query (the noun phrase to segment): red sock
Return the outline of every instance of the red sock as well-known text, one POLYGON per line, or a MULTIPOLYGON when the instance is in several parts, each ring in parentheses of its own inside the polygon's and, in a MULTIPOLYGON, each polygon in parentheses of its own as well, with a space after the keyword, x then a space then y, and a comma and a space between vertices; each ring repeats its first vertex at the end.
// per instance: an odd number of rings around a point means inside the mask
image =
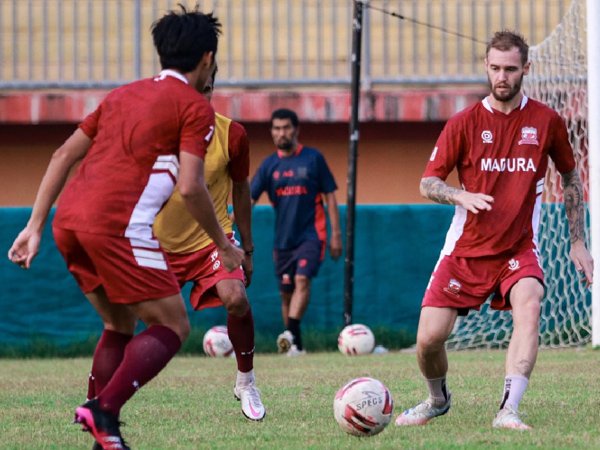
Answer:
POLYGON ((254 344, 254 325, 252 312, 250 307, 246 313, 240 317, 228 314, 227 319, 227 323, 228 335, 234 349, 236 357, 238 370, 241 372, 248 372, 253 369, 254 344))
POLYGON ((105 388, 98 396, 100 408, 118 416, 122 406, 133 396, 135 392, 158 374, 181 348, 181 342, 177 334, 169 328, 161 325, 155 325, 134 337, 126 347, 124 357, 122 362, 105 388))
POLYGON ((92 366, 89 376, 87 398, 91 399, 101 392, 107 384, 121 363, 126 346, 133 336, 115 331, 105 329, 102 334, 97 344, 94 354, 92 366))

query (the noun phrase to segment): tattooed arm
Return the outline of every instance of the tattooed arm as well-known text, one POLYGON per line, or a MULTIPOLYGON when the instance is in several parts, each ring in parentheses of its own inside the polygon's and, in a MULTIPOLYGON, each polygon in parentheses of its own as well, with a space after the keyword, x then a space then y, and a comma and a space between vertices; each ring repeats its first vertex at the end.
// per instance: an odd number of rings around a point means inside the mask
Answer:
POLYGON ((570 255, 578 271, 583 272, 588 285, 592 283, 593 279, 593 260, 585 244, 584 224, 585 216, 582 185, 576 169, 570 172, 562 174, 562 181, 564 193, 564 199, 565 209, 569 224, 571 246, 570 255))
POLYGON ((482 210, 491 210, 491 205, 494 201, 493 197, 482 193, 473 193, 460 189, 452 187, 447 184, 441 179, 437 177, 426 177, 421 179, 420 188, 420 192, 422 196, 438 203, 456 205, 460 206, 477 215, 482 210))

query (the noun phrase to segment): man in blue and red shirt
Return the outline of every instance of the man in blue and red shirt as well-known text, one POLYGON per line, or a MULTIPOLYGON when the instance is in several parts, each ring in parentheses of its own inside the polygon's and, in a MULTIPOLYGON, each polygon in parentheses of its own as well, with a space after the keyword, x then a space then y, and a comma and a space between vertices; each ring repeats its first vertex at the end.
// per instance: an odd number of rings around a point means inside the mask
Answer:
POLYGON ((335 192, 337 186, 323 156, 317 149, 304 146, 298 143, 299 123, 296 112, 286 109, 277 109, 271 115, 271 133, 277 151, 263 161, 251 183, 251 196, 255 203, 265 190, 275 210, 274 262, 282 300, 282 315, 286 330, 278 337, 277 342, 280 352, 293 356, 304 354, 300 329, 300 322, 309 302, 311 279, 316 276, 324 256, 327 238, 324 200, 326 204, 331 227, 330 252, 332 258, 336 259, 341 255, 342 249, 338 210, 335 192))

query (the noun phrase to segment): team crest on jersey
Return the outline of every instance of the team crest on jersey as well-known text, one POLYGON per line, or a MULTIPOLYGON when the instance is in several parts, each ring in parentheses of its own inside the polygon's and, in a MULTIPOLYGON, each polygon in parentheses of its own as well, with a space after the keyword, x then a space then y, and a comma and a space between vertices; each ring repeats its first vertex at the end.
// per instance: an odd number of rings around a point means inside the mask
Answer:
POLYGON ((537 129, 533 127, 523 127, 521 131, 521 140, 519 140, 518 144, 521 145, 527 144, 532 145, 539 145, 537 133, 537 129))
POLYGON ((492 144, 493 142, 493 135, 491 131, 489 130, 484 130, 481 134, 482 142, 485 144, 492 144))
POLYGON ((273 175, 272 175, 275 180, 278 180, 280 177, 280 172, 276 170, 276 171, 273 172, 273 175))
POLYGON ((459 293, 462 287, 461 283, 455 279, 451 278, 449 282, 447 287, 443 289, 446 292, 452 294, 459 297, 459 293))
POLYGON ((308 176, 308 171, 307 167, 299 167, 297 171, 298 177, 301 178, 307 178, 308 176))
POLYGON ((520 266, 519 261, 513 258, 514 259, 509 260, 508 265, 509 270, 514 271, 518 269, 519 269, 520 266))

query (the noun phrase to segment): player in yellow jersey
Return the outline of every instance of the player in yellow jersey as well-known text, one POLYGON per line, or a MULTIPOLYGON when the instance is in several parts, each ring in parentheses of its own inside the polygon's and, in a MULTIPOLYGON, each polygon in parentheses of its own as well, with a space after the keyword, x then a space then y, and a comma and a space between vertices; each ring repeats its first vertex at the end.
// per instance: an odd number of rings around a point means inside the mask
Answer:
MULTIPOLYGON (((253 243, 251 229, 251 203, 248 179, 249 169, 249 144, 245 130, 242 125, 217 113, 215 117, 215 131, 205 158, 205 180, 212 198, 219 224, 234 242, 232 223, 227 210, 227 200, 231 192, 233 208, 245 255, 241 268, 228 272, 218 259, 218 249, 208 235, 187 211, 181 195, 176 190, 154 222, 154 232, 167 254, 170 266, 181 285, 190 282, 194 283, 190 296, 190 303, 195 310, 224 305, 227 311, 227 324, 228 334, 234 348, 238 369, 234 394, 240 400, 243 414, 250 420, 258 421, 264 419, 265 411, 255 381, 253 366, 254 346, 254 322, 245 287, 251 282, 253 243)), ((216 69, 202 93, 211 101, 216 69)))

